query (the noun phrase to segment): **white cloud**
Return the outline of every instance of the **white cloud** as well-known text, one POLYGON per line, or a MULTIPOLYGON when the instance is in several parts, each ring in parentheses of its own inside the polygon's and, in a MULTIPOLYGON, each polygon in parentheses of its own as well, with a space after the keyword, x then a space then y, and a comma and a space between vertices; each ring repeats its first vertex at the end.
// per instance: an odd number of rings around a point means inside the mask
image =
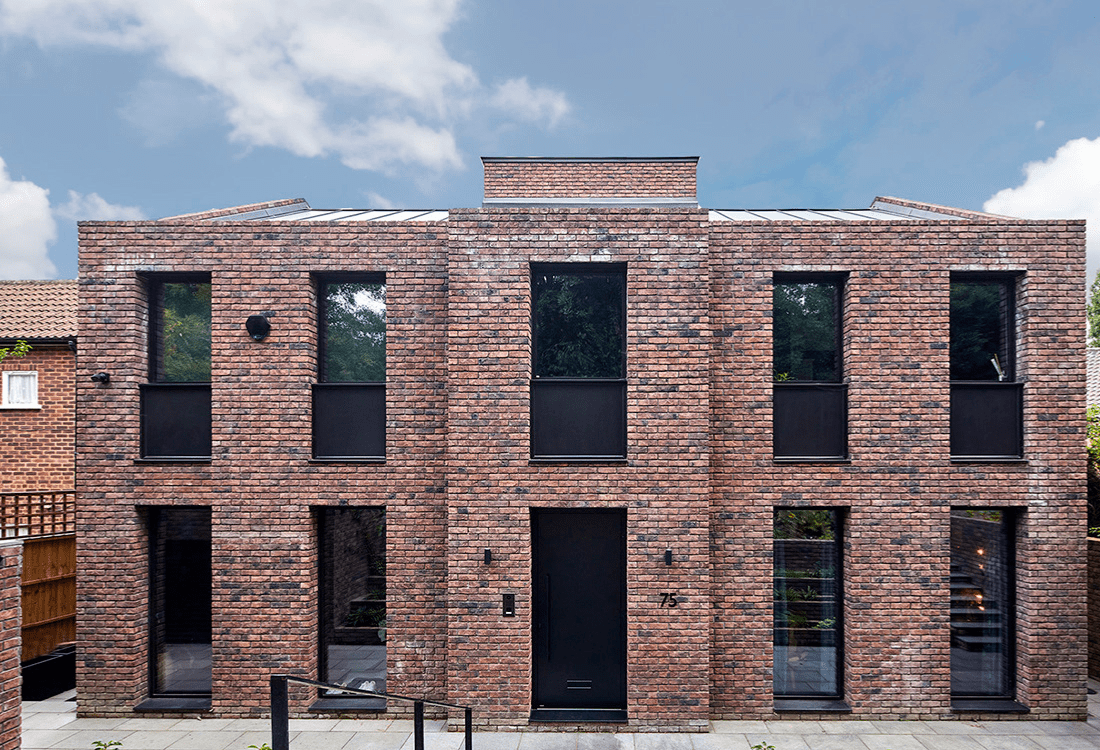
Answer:
POLYGON ((1087 247, 1089 275, 1090 281, 1100 263, 1100 138, 1092 140, 1081 138, 1066 142, 1050 159, 1028 163, 1023 168, 1025 179, 1021 186, 1001 190, 984 203, 983 209, 988 212, 1020 218, 1083 219, 1088 220, 1087 247))
MULTIPOLYGON (((231 139, 244 145, 278 147, 304 157, 335 155, 352 168, 384 171, 403 163, 439 170, 458 168, 462 163, 451 129, 455 120, 477 107, 491 107, 514 119, 555 125, 570 108, 564 94, 544 88, 531 88, 525 79, 510 81, 493 92, 486 91, 471 68, 451 58, 442 40, 458 16, 459 0, 356 0, 234 0, 230 3, 189 0, 0 0, 0 34, 31 37, 41 45, 88 45, 155 54, 166 69, 217 94, 231 128, 231 139)), ((127 112, 148 124, 151 120, 139 103, 131 102, 127 112)))
POLYGON ((1042 129, 1045 125, 1046 124, 1044 120, 1038 120, 1035 124, 1035 130, 1038 131, 1042 129))
POLYGON ((369 205, 373 209, 394 209, 398 207, 393 201, 375 192, 368 192, 366 195, 369 205))
POLYGON ((141 220, 146 218, 143 211, 137 207, 126 206, 111 204, 94 192, 86 195, 70 190, 68 202, 55 208, 53 213, 60 218, 73 221, 92 220, 116 221, 141 220))
POLYGON ((47 255, 48 247, 56 238, 56 225, 50 210, 49 191, 29 181, 11 179, 7 172, 5 162, 0 158, 0 279, 27 279, 52 278, 56 273, 56 268, 47 255))
POLYGON ((507 81, 499 85, 492 99, 494 106, 513 113, 520 119, 533 122, 545 121, 552 129, 571 109, 567 99, 562 93, 545 88, 532 88, 525 77, 507 81))

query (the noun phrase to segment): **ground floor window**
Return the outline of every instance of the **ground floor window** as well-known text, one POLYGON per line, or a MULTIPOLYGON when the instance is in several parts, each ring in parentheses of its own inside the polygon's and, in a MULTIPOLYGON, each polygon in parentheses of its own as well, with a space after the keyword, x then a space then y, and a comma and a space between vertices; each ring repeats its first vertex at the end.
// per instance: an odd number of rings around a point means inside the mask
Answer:
MULTIPOLYGON (((387 635, 386 580, 386 522, 384 508, 340 508, 319 509, 321 602, 320 647, 322 681, 360 689, 382 692, 386 690, 386 639, 387 635)), ((366 707, 385 708, 384 700, 379 699, 366 707)), ((337 692, 324 697, 340 697, 337 692)))
POLYGON ((774 651, 773 692, 776 697, 789 698, 839 697, 840 693, 841 596, 840 515, 838 510, 778 508, 774 516, 773 580, 774 596, 774 651))
POLYGON ((150 580, 150 686, 152 695, 209 695, 211 691, 211 597, 212 591, 211 544, 211 514, 208 508, 174 508, 150 508, 147 513, 148 525, 150 580))
POLYGON ((1015 653, 1014 600, 1015 585, 1014 532, 1015 520, 1011 511, 995 509, 954 508, 951 515, 951 567, 950 590, 951 676, 952 696, 959 697, 1012 698, 1015 690, 1015 653))

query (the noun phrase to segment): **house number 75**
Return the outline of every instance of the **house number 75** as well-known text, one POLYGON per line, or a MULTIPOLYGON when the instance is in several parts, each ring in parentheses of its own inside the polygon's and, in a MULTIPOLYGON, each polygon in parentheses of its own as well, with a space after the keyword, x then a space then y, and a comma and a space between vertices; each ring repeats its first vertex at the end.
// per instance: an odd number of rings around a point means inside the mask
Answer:
POLYGON ((667 592, 661 594, 661 600, 660 607, 676 607, 679 602, 676 596, 677 596, 675 592, 667 592))

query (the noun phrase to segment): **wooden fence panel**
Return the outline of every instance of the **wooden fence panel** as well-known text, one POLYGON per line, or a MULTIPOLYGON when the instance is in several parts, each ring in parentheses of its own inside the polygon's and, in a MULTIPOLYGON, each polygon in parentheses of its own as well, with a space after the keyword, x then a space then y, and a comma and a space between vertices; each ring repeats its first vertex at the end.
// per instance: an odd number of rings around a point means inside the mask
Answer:
POLYGON ((26 661, 52 652, 59 644, 75 641, 76 579, 76 556, 75 533, 59 536, 25 539, 23 556, 22 631, 23 644, 22 661, 26 661))

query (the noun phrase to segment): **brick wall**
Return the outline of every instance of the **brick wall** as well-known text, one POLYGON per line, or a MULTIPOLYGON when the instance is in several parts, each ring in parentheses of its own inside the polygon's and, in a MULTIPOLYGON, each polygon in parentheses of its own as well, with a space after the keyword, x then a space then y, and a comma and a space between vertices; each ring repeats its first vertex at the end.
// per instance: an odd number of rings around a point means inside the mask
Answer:
POLYGON ((75 389, 75 354, 66 346, 37 345, 23 358, 7 358, 0 366, 0 370, 33 370, 38 372, 38 398, 41 409, 0 409, 0 431, 5 437, 0 443, 0 492, 35 491, 73 489, 74 475, 75 389))
MULTIPOLYGON (((146 696, 147 566, 141 506, 181 504, 213 506, 214 714, 225 717, 263 714, 270 671, 317 676, 317 542, 313 506, 385 506, 387 525, 387 688, 396 693, 441 696, 472 705, 482 726, 525 727, 532 707, 531 509, 536 508, 619 508, 627 510, 627 703, 631 729, 700 730, 710 718, 772 718, 772 510, 777 506, 844 508, 844 697, 857 718, 951 718, 948 625, 951 507, 1018 507, 1018 696, 1035 718, 1084 719, 1085 583, 1080 531, 1084 521, 1084 366, 1077 302, 1085 266, 1083 222, 710 222, 699 208, 492 208, 455 210, 440 223, 85 223, 81 225, 81 367, 78 376, 78 491, 80 498, 80 711, 86 715, 125 715, 146 696), (616 463, 540 463, 530 461, 531 262, 616 262, 627 266, 627 461, 616 463), (833 463, 782 463, 772 460, 771 278, 791 270, 846 273, 843 344, 850 460, 833 463), (310 275, 328 270, 387 274, 387 456, 384 465, 310 461, 310 384, 316 381, 316 299, 310 275), (1018 370, 1024 382, 1025 461, 1005 463, 952 463, 949 453, 948 325, 950 273, 981 270, 1024 273, 1018 288, 1018 370), (140 273, 210 272, 213 292, 213 459, 207 464, 138 463, 138 385, 146 380, 146 299, 140 273), (248 338, 243 320, 266 311, 273 331, 263 343, 248 338), (503 593, 516 594, 516 617, 500 616, 503 593), (109 386, 95 386, 86 376, 100 370, 112 374, 109 386), (679 607, 660 608, 662 592, 676 592, 679 607)), ((585 194, 586 162, 563 174, 559 194, 585 194)), ((491 185, 498 163, 487 161, 487 195, 510 193, 491 185)), ((300 690, 292 710, 303 714, 313 693, 300 690)))
MULTIPOLYGON (((244 225, 175 221, 169 225, 84 223, 81 229, 81 373, 77 381, 81 418, 78 443, 79 547, 79 710, 84 714, 124 714, 147 696, 147 598, 145 533, 137 507, 152 505, 211 505, 214 578, 213 653, 214 711, 221 715, 258 715, 267 708, 267 675, 275 671, 317 676, 317 538, 311 507, 331 504, 386 507, 389 627, 409 637, 388 643, 388 688, 399 694, 445 695, 446 652, 443 578, 445 563, 445 338, 446 270, 442 228, 433 224, 244 225), (311 462, 310 384, 316 381, 316 297, 310 274, 327 271, 385 272, 387 285, 387 462, 383 465, 311 462), (146 380, 146 302, 138 272, 210 271, 213 291, 213 460, 207 464, 138 463, 138 385, 146 380), (243 328, 247 316, 268 311, 273 331, 263 342, 254 342, 243 328), (111 384, 97 387, 85 376, 98 370, 111 373, 111 384)), ((313 692, 295 691, 297 711, 308 705, 313 692)))
POLYGON ((1031 708, 1030 718, 1084 718, 1084 568, 1049 563, 1083 556, 1083 342, 1075 306, 1083 276, 1081 222, 977 223, 950 221, 898 225, 760 224, 713 223, 710 230, 711 327, 717 337, 711 354, 712 454, 712 715, 733 718, 757 717, 771 708, 770 530, 773 506, 834 506, 847 509, 844 549, 845 645, 844 695, 855 716, 890 718, 950 717, 948 594, 950 507, 1018 507, 1024 511, 1017 551, 1018 698, 1031 708), (778 464, 771 458, 771 277, 785 271, 847 272, 843 333, 850 462, 778 464), (1026 383, 1024 407, 1025 462, 1005 464, 952 463, 949 456, 948 316, 951 271, 1027 271, 1018 291, 1018 363, 1026 383))
POLYGON ((657 197, 696 200, 696 158, 619 160, 543 159, 536 160, 484 158, 484 195, 485 199, 502 198, 520 198, 657 197))
POLYGON ((631 726, 648 729, 699 729, 708 721, 708 525, 707 366, 708 350, 706 213, 698 211, 542 209, 454 210, 448 223, 450 255, 448 379, 449 684, 454 701, 473 701, 480 721, 505 726, 524 725, 532 704, 530 508, 544 507, 627 508, 627 653, 631 726), (530 262, 618 262, 627 263, 627 464, 533 464, 530 460, 529 386, 531 369, 530 262), (517 593, 517 617, 501 618, 499 602, 503 592, 517 593), (683 603, 675 608, 660 608, 660 593, 677 591, 683 603), (494 565, 482 566, 480 556, 484 547, 493 548, 494 565), (667 568, 662 560, 665 548, 674 549, 677 564, 667 568))
POLYGON ((22 684, 20 668, 21 638, 21 565, 22 543, 15 541, 1 541, 0 546, 0 750, 18 750, 21 745, 21 690, 22 684))

